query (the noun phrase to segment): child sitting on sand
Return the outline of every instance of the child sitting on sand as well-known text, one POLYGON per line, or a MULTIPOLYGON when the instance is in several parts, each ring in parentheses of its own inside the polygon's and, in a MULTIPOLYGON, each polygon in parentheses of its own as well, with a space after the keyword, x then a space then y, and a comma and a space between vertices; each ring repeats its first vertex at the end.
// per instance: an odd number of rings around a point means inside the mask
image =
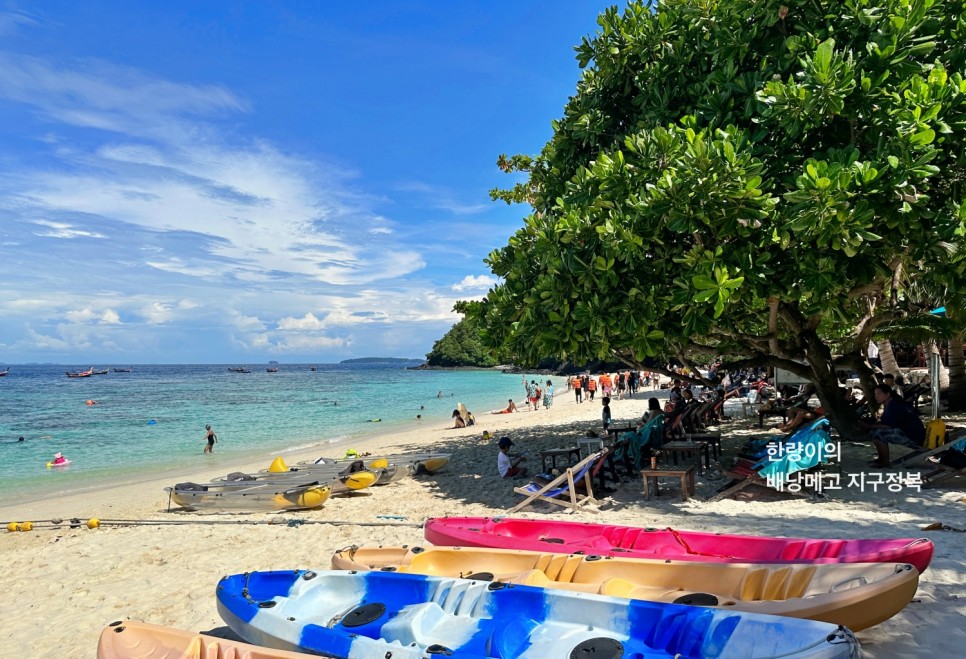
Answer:
POLYGON ((498 471, 501 478, 510 478, 520 476, 525 476, 527 472, 526 468, 519 467, 520 462, 526 461, 526 455, 510 455, 509 450, 513 443, 508 436, 500 437, 499 443, 498 464, 498 471))

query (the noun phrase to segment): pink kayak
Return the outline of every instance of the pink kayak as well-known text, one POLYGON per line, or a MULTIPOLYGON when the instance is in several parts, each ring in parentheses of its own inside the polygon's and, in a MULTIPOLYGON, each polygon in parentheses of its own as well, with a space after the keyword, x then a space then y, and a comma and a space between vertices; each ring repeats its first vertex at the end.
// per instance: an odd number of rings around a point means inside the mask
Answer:
POLYGON ((850 563, 891 562, 912 564, 922 574, 933 556, 934 546, 929 539, 815 539, 735 535, 572 522, 532 520, 496 517, 444 517, 427 519, 424 530, 425 538, 434 545, 483 547, 639 558, 687 560, 707 562, 777 563, 850 563))

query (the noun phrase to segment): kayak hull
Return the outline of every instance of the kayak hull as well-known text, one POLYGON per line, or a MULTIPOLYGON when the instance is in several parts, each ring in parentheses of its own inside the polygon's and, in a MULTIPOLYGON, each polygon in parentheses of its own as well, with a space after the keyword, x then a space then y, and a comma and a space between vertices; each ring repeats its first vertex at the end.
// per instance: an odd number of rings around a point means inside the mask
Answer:
POLYGON ((698 604, 715 608, 818 620, 845 626, 855 632, 873 626, 899 613, 914 596, 918 586, 918 572, 910 564, 853 564, 791 565, 688 562, 577 555, 466 547, 352 547, 333 553, 332 568, 343 570, 379 570, 447 577, 467 577, 488 580, 660 602, 698 604))
POLYGON ((783 564, 806 563, 910 563, 921 574, 927 569, 934 550, 934 544, 926 538, 872 539, 810 539, 709 533, 572 522, 532 520, 513 518, 448 517, 428 519, 424 529, 425 538, 436 546, 474 546, 565 553, 582 553, 625 557, 710 562, 734 562, 783 564))

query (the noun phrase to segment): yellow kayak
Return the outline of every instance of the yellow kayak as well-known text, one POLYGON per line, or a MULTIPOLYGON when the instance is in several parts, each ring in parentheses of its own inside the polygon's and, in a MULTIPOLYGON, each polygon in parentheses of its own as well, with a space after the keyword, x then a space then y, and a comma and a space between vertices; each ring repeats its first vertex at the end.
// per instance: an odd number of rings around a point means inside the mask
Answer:
POLYGON ((876 563, 856 564, 745 564, 623 558, 465 547, 349 547, 333 554, 332 568, 346 570, 387 570, 438 576, 472 578, 661 602, 669 602, 817 620, 843 625, 854 631, 873 626, 897 614, 914 597, 918 584, 918 572, 912 565, 876 563))

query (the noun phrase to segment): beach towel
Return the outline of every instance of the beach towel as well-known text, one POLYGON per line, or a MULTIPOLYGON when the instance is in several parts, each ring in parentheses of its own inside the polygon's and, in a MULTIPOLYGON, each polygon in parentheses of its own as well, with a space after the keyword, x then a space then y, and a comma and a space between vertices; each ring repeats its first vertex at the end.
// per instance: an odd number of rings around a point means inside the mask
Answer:
POLYGON ((834 450, 831 444, 829 431, 830 423, 825 417, 796 432, 781 444, 780 450, 774 451, 757 463, 754 468, 761 477, 775 483, 776 487, 781 488, 791 474, 813 468, 822 462, 825 457, 833 454, 834 450))

